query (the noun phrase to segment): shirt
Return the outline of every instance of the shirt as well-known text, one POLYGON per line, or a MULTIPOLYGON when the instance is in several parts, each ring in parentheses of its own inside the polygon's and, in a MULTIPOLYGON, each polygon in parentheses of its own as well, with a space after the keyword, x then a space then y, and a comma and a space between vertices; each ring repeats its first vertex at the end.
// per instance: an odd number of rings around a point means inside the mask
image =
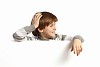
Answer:
MULTIPOLYGON (((42 39, 38 36, 33 36, 35 35, 31 36, 28 36, 28 34, 29 34, 33 31, 35 31, 35 29, 34 25, 29 25, 31 26, 26 26, 20 29, 13 34, 13 36, 14 40, 19 42, 22 41, 28 41, 41 40, 45 40, 43 39, 42 39)), ((50 38, 50 39, 46 41, 53 40, 62 41, 66 40, 71 41, 74 39, 78 39, 82 42, 84 42, 84 40, 80 35, 70 36, 65 35, 61 34, 55 34, 55 37, 54 38, 50 38)))

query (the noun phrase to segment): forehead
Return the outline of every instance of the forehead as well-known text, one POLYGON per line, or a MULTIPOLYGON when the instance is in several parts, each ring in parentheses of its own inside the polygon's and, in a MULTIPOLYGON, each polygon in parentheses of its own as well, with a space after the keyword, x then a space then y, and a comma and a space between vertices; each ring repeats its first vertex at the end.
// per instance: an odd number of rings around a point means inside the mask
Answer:
POLYGON ((51 22, 53 23, 49 23, 52 24, 56 24, 58 22, 56 21, 51 22))
POLYGON ((48 25, 56 24, 56 22, 53 22, 48 25))

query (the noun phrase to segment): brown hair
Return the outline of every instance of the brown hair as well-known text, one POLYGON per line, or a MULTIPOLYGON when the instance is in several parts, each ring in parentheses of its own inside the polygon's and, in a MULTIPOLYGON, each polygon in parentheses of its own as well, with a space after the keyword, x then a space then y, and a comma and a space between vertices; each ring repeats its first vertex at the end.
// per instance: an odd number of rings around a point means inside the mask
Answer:
MULTIPOLYGON (((39 34, 38 27, 40 30, 45 29, 45 27, 54 22, 57 22, 58 20, 56 16, 49 12, 41 12, 42 14, 42 16, 39 21, 39 26, 35 29, 36 30, 31 33, 35 36, 39 36, 39 34)), ((32 22, 31 20, 31 26, 32 24, 33 20, 32 22)))

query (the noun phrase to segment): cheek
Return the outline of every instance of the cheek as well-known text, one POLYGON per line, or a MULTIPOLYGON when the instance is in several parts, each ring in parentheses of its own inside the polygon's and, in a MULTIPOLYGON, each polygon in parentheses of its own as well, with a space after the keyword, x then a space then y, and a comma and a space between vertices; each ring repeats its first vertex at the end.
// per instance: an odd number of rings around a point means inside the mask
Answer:
POLYGON ((52 32, 52 28, 49 28, 44 31, 46 32, 52 32))
POLYGON ((53 28, 51 27, 47 27, 47 29, 46 27, 44 31, 47 33, 49 33, 53 32, 53 28))
POLYGON ((51 33, 50 32, 49 30, 45 30, 44 32, 46 35, 51 33))
POLYGON ((52 30, 48 30, 49 34, 50 33, 54 32, 52 30))
POLYGON ((49 30, 44 33, 47 35, 52 35, 52 31, 49 30))

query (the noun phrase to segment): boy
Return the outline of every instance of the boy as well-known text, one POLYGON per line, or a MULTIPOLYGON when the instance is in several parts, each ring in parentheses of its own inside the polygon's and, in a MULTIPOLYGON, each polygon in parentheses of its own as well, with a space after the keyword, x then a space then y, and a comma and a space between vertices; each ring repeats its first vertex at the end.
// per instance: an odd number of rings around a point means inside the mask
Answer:
POLYGON ((32 40, 30 41, 35 40, 47 40, 45 41, 52 40, 60 40, 61 41, 66 40, 70 40, 72 43, 72 47, 71 51, 74 51, 74 54, 78 54, 76 55, 78 56, 82 50, 82 44, 84 41, 84 39, 79 35, 77 35, 73 37, 65 35, 59 35, 55 33, 56 29, 55 25, 58 20, 56 16, 49 12, 37 12, 32 19, 31 24, 30 26, 27 26, 17 31, 13 34, 13 38, 17 41, 29 40, 27 41, 32 40), (32 31, 33 37, 26 36, 30 33, 31 33, 32 31))

